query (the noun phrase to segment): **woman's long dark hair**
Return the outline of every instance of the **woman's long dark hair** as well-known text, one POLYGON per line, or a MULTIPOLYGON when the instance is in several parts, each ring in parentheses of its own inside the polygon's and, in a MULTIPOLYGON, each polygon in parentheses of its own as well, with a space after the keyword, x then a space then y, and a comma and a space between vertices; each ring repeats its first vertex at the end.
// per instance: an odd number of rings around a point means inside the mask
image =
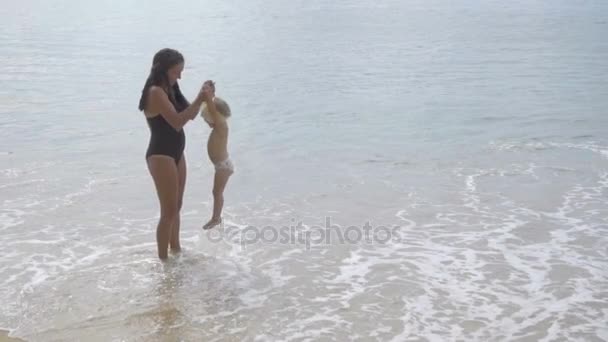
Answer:
POLYGON ((159 86, 166 90, 170 100, 175 107, 176 111, 180 112, 186 109, 190 105, 182 93, 177 82, 170 88, 169 82, 167 74, 169 69, 174 66, 184 62, 183 54, 173 49, 166 48, 157 52, 154 56, 151 70, 143 88, 139 103, 139 110, 143 111, 147 103, 149 88, 153 86, 159 86))

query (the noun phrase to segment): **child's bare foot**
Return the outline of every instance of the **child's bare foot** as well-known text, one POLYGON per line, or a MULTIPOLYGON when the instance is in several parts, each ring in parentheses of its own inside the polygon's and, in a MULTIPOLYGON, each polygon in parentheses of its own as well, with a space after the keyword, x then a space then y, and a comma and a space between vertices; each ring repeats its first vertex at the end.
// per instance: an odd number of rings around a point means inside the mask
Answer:
POLYGON ((207 230, 212 228, 218 225, 222 222, 221 218, 213 218, 203 226, 203 229, 207 230))

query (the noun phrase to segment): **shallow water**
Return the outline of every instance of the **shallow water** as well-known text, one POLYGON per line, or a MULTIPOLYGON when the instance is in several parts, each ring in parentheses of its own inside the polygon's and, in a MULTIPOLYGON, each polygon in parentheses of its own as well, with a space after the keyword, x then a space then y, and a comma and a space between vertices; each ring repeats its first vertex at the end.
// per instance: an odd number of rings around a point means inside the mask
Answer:
POLYGON ((601 1, 513 2, 367 1, 225 2, 174 4, 157 1, 95 2, 25 0, 0 7, 0 128, 0 186, 2 206, 0 212, 0 326, 29 341, 318 340, 471 341, 608 341, 608 249, 608 45, 606 41, 608 5, 601 1), (212 170, 204 151, 208 130, 200 119, 186 126, 189 175, 182 218, 184 254, 163 265, 155 257, 156 196, 143 159, 149 133, 136 105, 153 53, 165 45, 179 49, 188 59, 181 86, 190 99, 204 79, 216 79, 219 94, 232 105, 230 152, 237 169, 226 190, 225 228, 205 234, 198 229, 210 216, 212 170))

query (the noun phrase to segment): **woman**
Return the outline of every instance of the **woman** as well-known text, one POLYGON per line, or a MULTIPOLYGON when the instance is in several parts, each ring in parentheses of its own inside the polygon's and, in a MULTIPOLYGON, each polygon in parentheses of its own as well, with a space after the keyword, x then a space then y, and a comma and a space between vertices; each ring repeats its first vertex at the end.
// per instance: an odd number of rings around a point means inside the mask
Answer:
POLYGON ((178 51, 171 49, 162 49, 154 55, 152 68, 143 89, 139 104, 139 110, 144 112, 151 133, 150 140, 146 155, 147 165, 154 182, 160 204, 160 218, 158 223, 156 235, 159 259, 164 260, 168 258, 168 247, 174 252, 179 252, 181 248, 179 238, 180 221, 179 212, 181 208, 186 179, 186 163, 183 153, 185 145, 184 125, 195 118, 208 93, 201 90, 193 103, 189 104, 181 92, 177 82, 184 68, 184 58, 178 51))

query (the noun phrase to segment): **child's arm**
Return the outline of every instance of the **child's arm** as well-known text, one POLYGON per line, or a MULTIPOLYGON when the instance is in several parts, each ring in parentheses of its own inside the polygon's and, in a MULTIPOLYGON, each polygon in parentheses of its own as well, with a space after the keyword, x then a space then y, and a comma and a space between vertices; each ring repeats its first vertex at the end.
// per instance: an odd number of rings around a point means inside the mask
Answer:
POLYGON ((214 100, 215 94, 215 86, 213 82, 206 83, 204 86, 205 100, 207 109, 210 115, 213 122, 213 128, 226 128, 227 126, 226 118, 220 114, 216 107, 214 100))
POLYGON ((211 116, 213 123, 214 128, 218 128, 225 127, 227 126, 227 122, 225 117, 222 114, 221 115, 217 109, 213 99, 207 99, 206 102, 207 109, 211 116))

